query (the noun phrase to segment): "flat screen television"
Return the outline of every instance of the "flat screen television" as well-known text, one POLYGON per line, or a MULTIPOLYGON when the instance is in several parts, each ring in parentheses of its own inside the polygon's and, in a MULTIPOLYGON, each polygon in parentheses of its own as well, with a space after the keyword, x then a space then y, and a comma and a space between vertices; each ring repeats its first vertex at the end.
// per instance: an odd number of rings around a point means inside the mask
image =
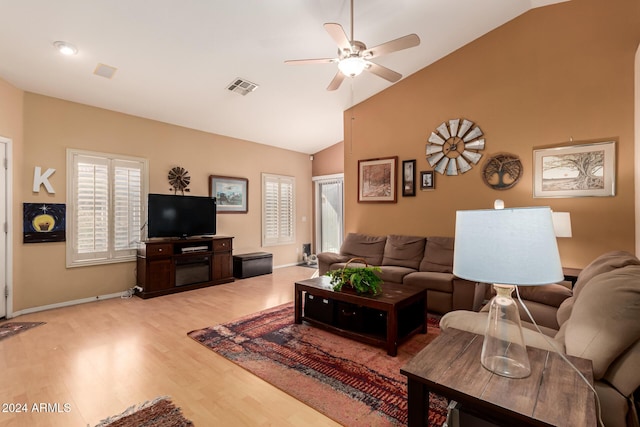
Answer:
POLYGON ((210 235, 216 235, 216 199, 211 197, 155 194, 148 194, 148 237, 173 237, 182 238, 191 236, 210 235))

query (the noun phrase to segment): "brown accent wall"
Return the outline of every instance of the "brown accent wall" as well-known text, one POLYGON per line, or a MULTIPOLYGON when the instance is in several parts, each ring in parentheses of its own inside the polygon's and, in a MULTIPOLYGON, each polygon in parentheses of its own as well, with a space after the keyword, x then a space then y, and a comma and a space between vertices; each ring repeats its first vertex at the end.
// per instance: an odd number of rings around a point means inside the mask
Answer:
POLYGON ((634 57, 640 41, 640 3, 634 0, 579 0, 535 9, 526 13, 344 113, 345 199, 346 231, 380 234, 454 235, 455 210, 492 208, 494 199, 503 199, 507 207, 543 205, 558 211, 570 211, 573 225, 573 238, 558 240, 564 266, 582 267, 603 252, 616 249, 634 251, 634 57), (487 138, 484 158, 471 171, 459 176, 436 175, 434 191, 417 192, 416 197, 399 197, 396 204, 357 203, 357 160, 393 156, 401 160, 417 159, 417 171, 431 170, 425 156, 427 138, 442 122, 453 118, 467 118, 479 125, 487 138), (532 152, 534 148, 568 143, 574 141, 617 140, 616 197, 562 198, 532 198, 532 152), (524 166, 524 174, 517 186, 505 191, 492 190, 482 182, 481 169, 486 157, 501 152, 518 155, 524 166))
POLYGON ((344 172, 344 142, 339 142, 313 155, 312 177, 336 174, 344 172))
MULTIPOLYGON (((204 196, 209 194, 208 178, 210 174, 249 178, 248 214, 218 214, 218 235, 234 236, 234 254, 257 251, 273 252, 275 266, 297 263, 300 257, 301 243, 310 241, 311 223, 301 218, 311 218, 311 163, 308 155, 255 143, 189 129, 27 92, 24 96, 24 109, 17 99, 6 104, 14 112, 24 115, 23 151, 14 156, 16 176, 14 188, 14 311, 120 292, 135 285, 135 262, 65 269, 65 243, 22 244, 22 202, 66 203, 66 148, 72 148, 143 157, 149 160, 150 192, 170 194, 167 173, 174 166, 184 166, 191 174, 190 194, 204 196), (261 172, 296 176, 296 243, 282 246, 261 247, 261 172), (57 169, 50 179, 56 193, 52 196, 42 189, 38 194, 31 191, 34 166, 57 169)), ((0 135, 5 132, 0 120, 0 135)), ((18 122, 15 132, 22 128, 18 122)))

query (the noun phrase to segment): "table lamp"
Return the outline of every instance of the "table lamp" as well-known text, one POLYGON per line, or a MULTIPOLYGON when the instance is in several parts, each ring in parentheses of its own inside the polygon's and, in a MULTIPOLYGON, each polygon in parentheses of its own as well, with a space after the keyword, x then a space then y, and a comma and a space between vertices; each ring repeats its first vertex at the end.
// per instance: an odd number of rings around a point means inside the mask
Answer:
POLYGON ((456 217, 453 273, 460 278, 486 283, 493 283, 497 295, 491 300, 481 357, 481 364, 489 370, 502 376, 513 378, 526 378, 531 371, 523 336, 518 309, 511 295, 517 285, 541 285, 559 282, 564 279, 553 227, 551 210, 547 207, 457 211, 456 217))

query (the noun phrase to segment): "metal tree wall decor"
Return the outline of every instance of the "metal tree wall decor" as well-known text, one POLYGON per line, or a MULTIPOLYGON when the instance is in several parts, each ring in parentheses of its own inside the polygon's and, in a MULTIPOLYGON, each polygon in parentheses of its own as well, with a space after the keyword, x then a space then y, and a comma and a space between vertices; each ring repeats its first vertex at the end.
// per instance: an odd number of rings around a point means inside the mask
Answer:
POLYGON ((464 173, 471 169, 473 165, 477 164, 482 156, 478 151, 485 149, 485 139, 480 137, 483 135, 482 130, 471 121, 464 119, 453 119, 443 123, 437 127, 436 131, 431 133, 426 148, 426 152, 427 160, 437 173, 449 175, 458 175, 458 173, 464 173))
POLYGON ((500 153, 487 159, 482 170, 482 178, 486 185, 496 190, 506 190, 516 185, 522 176, 523 168, 521 161, 516 155, 504 153, 500 153))

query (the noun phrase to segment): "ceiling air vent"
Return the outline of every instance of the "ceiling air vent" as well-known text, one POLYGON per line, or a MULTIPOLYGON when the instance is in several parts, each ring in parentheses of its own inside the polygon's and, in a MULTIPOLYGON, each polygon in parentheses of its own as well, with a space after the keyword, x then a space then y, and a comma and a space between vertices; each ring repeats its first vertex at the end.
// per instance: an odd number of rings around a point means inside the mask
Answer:
POLYGON ((117 70, 117 68, 113 67, 100 63, 98 63, 94 71, 94 74, 100 76, 104 77, 108 79, 111 79, 117 70))
POLYGON ((251 92, 255 91, 259 86, 256 84, 240 78, 236 78, 227 88, 228 90, 233 92, 238 93, 244 96, 251 92))

